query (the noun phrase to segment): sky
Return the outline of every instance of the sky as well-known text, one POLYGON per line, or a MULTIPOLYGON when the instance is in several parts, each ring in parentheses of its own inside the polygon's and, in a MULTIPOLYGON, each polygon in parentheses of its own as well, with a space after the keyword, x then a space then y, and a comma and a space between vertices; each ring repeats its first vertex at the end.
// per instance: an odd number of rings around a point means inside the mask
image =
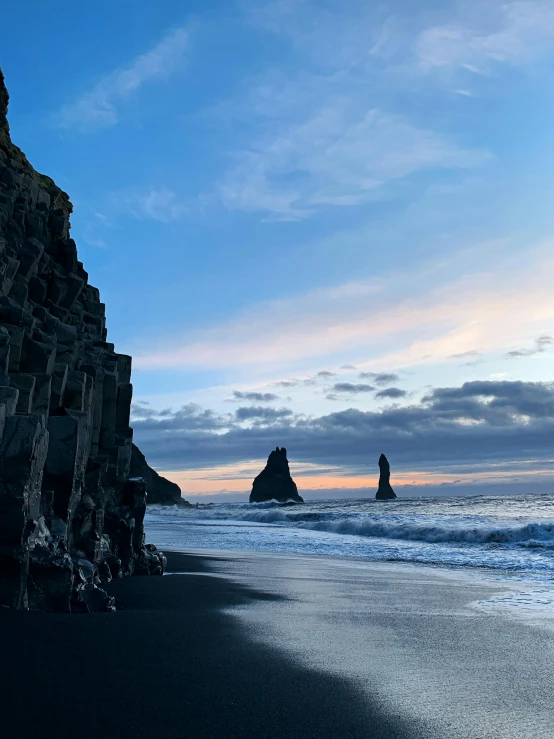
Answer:
POLYGON ((549 0, 383 0, 189 0, 93 2, 25 0, 2 8, 4 26, 26 32, 2 35, 0 61, 11 96, 9 118, 13 138, 34 165, 68 191, 73 202, 72 231, 85 266, 107 306, 108 339, 133 358, 135 439, 154 467, 180 484, 187 498, 219 501, 244 499, 272 448, 285 445, 298 490, 307 498, 369 495, 376 489, 379 453, 388 454, 394 487, 403 495, 546 491, 554 481, 554 300, 554 4, 549 0))

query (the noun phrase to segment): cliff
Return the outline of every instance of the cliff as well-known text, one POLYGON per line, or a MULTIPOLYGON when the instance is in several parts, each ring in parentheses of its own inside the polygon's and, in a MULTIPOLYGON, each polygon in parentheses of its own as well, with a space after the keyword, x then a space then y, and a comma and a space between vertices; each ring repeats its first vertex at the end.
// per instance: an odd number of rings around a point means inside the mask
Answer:
POLYGON ((304 502, 298 492, 297 487, 291 476, 288 462, 286 449, 278 447, 270 453, 265 468, 254 480, 249 502, 254 503, 274 500, 278 502, 295 502, 300 503, 304 502))
POLYGON ((179 486, 160 475, 153 469, 148 464, 145 457, 136 445, 132 444, 130 471, 131 477, 140 477, 146 479, 148 494, 148 504, 191 506, 189 502, 182 498, 179 486))
POLYGON ((97 289, 88 283, 88 275, 78 258, 76 244, 70 236, 70 199, 50 178, 36 172, 11 140, 7 120, 8 94, 0 71, 0 605, 69 612, 114 609, 114 603, 99 586, 110 578, 137 573, 162 573, 166 558, 151 545, 145 545, 143 525, 147 492, 145 479, 131 477, 132 430, 129 426, 131 395, 131 357, 117 353, 107 339, 105 309, 97 289))

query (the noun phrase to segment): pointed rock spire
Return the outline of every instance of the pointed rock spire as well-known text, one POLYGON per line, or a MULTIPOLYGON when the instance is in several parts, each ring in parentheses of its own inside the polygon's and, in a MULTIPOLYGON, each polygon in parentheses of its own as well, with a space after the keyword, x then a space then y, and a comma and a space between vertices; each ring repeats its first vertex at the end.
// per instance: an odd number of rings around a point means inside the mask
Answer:
POLYGON ((376 494, 376 499, 379 500, 395 499, 397 497, 390 484, 390 466, 386 456, 381 453, 378 463, 380 471, 378 490, 376 494))

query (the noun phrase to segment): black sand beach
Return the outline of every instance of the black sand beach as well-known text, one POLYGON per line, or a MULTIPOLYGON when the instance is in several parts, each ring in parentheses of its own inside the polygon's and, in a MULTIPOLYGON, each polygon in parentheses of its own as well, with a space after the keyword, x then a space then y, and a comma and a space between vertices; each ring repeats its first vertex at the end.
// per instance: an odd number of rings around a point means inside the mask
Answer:
POLYGON ((222 578, 202 576, 209 568, 209 559, 169 553, 169 571, 199 573, 183 576, 137 577, 113 583, 110 590, 124 604, 122 613, 78 616, 22 612, 0 609, 2 734, 7 739, 25 739, 39 736, 49 739, 119 739, 134 737, 169 739, 185 737, 314 737, 369 737, 394 739, 423 736, 393 716, 382 715, 359 689, 347 681, 300 666, 280 652, 253 642, 234 620, 219 609, 278 597, 247 589, 222 578))
POLYGON ((73 616, 0 610, 2 735, 14 739, 31 737, 96 739, 204 737, 383 738, 537 739, 552 736, 552 632, 470 607, 467 603, 505 591, 507 586, 437 576, 429 569, 280 554, 214 552, 201 554, 169 554, 169 570, 177 574, 161 577, 137 577, 114 582, 109 588, 125 608, 120 613, 73 616))

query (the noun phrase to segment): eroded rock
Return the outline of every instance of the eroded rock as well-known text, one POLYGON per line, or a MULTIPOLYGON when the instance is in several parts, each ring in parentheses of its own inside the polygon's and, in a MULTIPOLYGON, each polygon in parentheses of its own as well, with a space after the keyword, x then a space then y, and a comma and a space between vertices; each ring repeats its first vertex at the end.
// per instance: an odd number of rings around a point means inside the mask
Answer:
POLYGON ((109 579, 129 574, 163 574, 166 559, 154 546, 145 544, 143 524, 147 498, 147 480, 130 475, 132 434, 129 417, 132 394, 130 357, 116 353, 113 345, 106 340, 105 307, 96 288, 88 284, 88 275, 78 258, 76 244, 70 236, 71 204, 67 195, 50 178, 36 172, 10 138, 7 116, 8 94, 0 70, 0 605, 63 612, 85 612, 115 609, 115 604, 100 586, 109 579))
POLYGON ((300 503, 304 502, 298 492, 297 487, 291 476, 285 448, 276 447, 270 454, 265 468, 254 480, 249 502, 253 503, 264 502, 274 500, 282 503, 293 502, 300 503))
POLYGON ((149 504, 189 506, 192 505, 182 497, 180 489, 178 485, 160 475, 153 469, 148 464, 144 456, 138 447, 132 443, 132 450, 130 468, 130 474, 134 477, 141 477, 145 479, 147 483, 149 504))
POLYGON ((377 494, 376 492, 376 499, 379 500, 394 499, 397 497, 390 484, 390 466, 386 456, 381 454, 378 461, 380 471, 380 475, 377 494))

